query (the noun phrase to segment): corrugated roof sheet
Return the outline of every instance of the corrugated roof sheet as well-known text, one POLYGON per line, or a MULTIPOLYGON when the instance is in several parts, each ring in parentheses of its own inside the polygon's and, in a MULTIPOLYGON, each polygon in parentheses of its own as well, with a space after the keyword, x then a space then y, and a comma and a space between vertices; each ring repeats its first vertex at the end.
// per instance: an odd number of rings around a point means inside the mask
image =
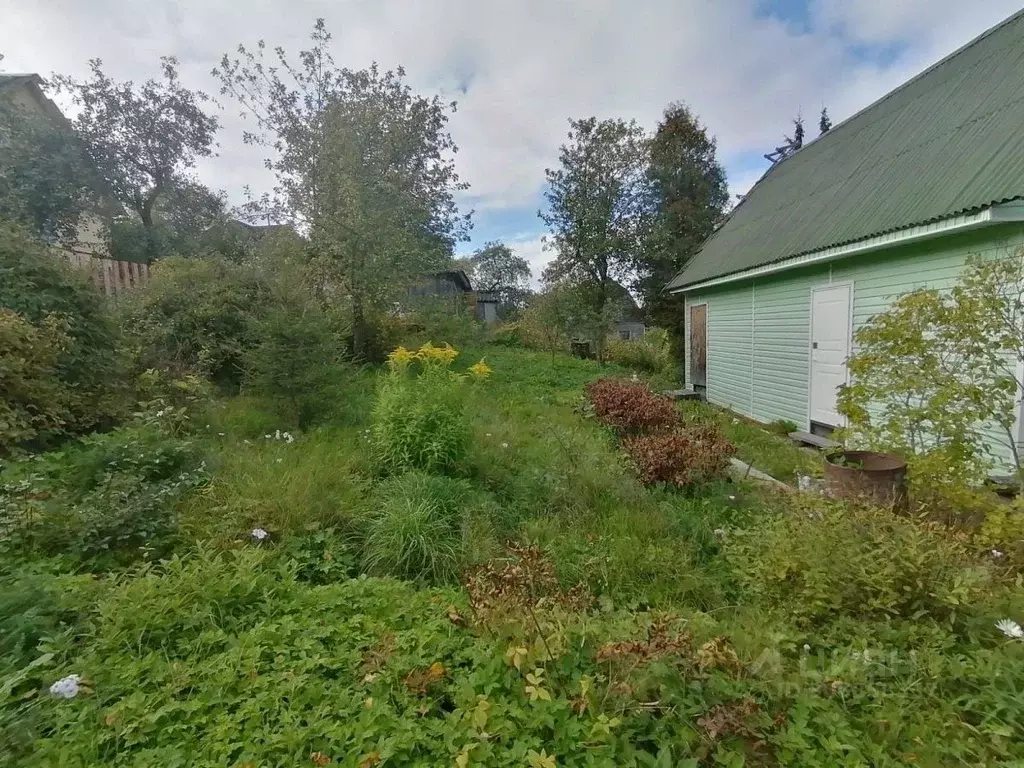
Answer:
POLYGON ((1024 10, 1010 18, 779 163, 759 181, 668 288, 678 288, 796 256, 928 222, 1024 196, 1024 10))

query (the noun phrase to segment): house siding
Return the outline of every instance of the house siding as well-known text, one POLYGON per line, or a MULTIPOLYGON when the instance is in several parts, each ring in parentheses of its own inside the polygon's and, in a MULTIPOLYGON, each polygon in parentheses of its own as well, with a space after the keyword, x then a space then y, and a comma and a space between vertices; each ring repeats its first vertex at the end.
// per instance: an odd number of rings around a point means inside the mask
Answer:
MULTIPOLYGON (((706 394, 708 401, 763 422, 785 419, 808 429, 811 289, 832 283, 852 282, 853 331, 887 308, 897 296, 920 287, 947 289, 953 285, 970 254, 996 257, 1024 244, 1024 225, 1011 224, 886 250, 854 258, 740 282, 684 296, 687 306, 707 302, 708 373, 706 394)), ((1005 437, 994 428, 985 431, 1000 462, 1009 463, 1012 453, 1005 437)), ((689 337, 685 340, 685 356, 689 359, 689 337)))

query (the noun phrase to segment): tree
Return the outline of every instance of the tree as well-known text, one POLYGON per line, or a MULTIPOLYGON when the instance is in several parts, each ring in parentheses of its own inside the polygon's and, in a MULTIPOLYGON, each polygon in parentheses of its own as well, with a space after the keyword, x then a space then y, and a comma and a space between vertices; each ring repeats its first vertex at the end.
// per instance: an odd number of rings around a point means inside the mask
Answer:
POLYGON ((416 94, 405 82, 405 70, 381 71, 375 64, 363 71, 337 67, 329 51, 330 34, 321 18, 313 28, 311 49, 300 52, 295 64, 280 47, 274 51, 278 64, 267 63, 262 40, 253 51, 240 45, 238 59, 225 56, 214 73, 222 82, 222 92, 237 99, 245 115, 254 119, 258 130, 246 133, 245 141, 270 148, 274 155, 266 162, 276 175, 275 205, 278 215, 293 222, 300 231, 309 231, 311 255, 329 265, 340 295, 349 297, 352 322, 351 354, 365 359, 374 347, 371 314, 384 308, 420 274, 445 268, 451 259, 455 242, 466 239, 470 216, 459 214, 453 194, 467 186, 459 182, 452 158, 457 149, 447 130, 448 112, 456 106, 416 94))
POLYGON ((599 326, 593 332, 599 360, 603 362, 605 339, 611 323, 609 309, 616 299, 612 283, 629 280, 645 244, 653 213, 651 186, 646 174, 649 138, 635 121, 609 120, 599 121, 594 117, 570 121, 569 141, 559 149, 560 168, 546 170, 548 186, 545 192, 547 208, 538 214, 552 232, 544 247, 555 251, 555 257, 543 274, 547 282, 564 281, 578 288, 586 303, 589 315, 599 326))
POLYGON ((174 255, 188 256, 210 250, 207 233, 212 224, 224 221, 227 207, 225 193, 211 191, 201 183, 190 180, 182 180, 163 194, 154 206, 151 226, 147 228, 138 218, 116 220, 110 227, 112 256, 125 260, 146 260, 174 255))
POLYGON ((819 120, 819 135, 822 135, 830 130, 832 126, 832 122, 827 112, 827 108, 823 106, 819 120))
POLYGON ((80 216, 95 202, 96 179, 83 147, 66 121, 32 111, 17 104, 12 99, 0 98, 0 217, 16 222, 41 239, 73 245, 77 239, 80 216))
POLYGON ((773 165, 788 157, 798 150, 802 147, 805 134, 803 123, 802 115, 798 113, 797 117, 792 121, 794 125, 794 133, 792 137, 788 136, 784 137, 785 143, 781 146, 775 148, 773 152, 764 155, 765 159, 769 160, 773 165))
POLYGON ((802 147, 805 133, 802 116, 798 113, 797 117, 793 120, 794 128, 793 138, 789 139, 791 150, 794 152, 802 147))
POLYGON ((471 274, 477 290, 496 293, 500 304, 504 308, 522 308, 524 298, 529 290, 529 281, 532 274, 529 264, 525 259, 516 255, 507 245, 494 241, 486 243, 469 258, 469 264, 472 270, 471 274))
MULTIPOLYGON (((211 156, 218 120, 204 111, 202 105, 209 100, 203 92, 186 89, 179 81, 176 58, 162 57, 162 81, 148 80, 139 87, 133 81, 116 82, 104 73, 100 59, 90 60, 91 78, 79 81, 65 75, 53 77, 58 93, 67 93, 78 109, 72 125, 107 187, 121 204, 137 215, 147 236, 155 233, 157 204, 168 192, 190 184, 189 173, 198 158, 211 156)), ((150 258, 157 255, 157 242, 154 234, 145 249, 150 258)))
POLYGON ((848 362, 853 384, 840 390, 839 411, 849 419, 851 434, 871 447, 904 453, 920 478, 924 474, 930 483, 975 483, 983 480, 991 464, 991 446, 987 431, 993 424, 999 429, 1019 471, 1021 464, 1016 441, 1017 402, 1024 383, 1019 373, 1024 362, 1024 248, 997 260, 972 256, 960 278, 948 292, 923 288, 903 295, 855 334, 857 350, 848 362))
POLYGON ((653 323, 668 329, 675 343, 681 342, 684 323, 682 302, 664 293, 663 288, 682 269, 711 234, 728 207, 729 199, 725 170, 717 160, 715 139, 684 104, 674 103, 668 107, 651 143, 650 164, 647 172, 656 206, 656 213, 648 246, 640 254, 636 262, 637 279, 635 286, 653 323))

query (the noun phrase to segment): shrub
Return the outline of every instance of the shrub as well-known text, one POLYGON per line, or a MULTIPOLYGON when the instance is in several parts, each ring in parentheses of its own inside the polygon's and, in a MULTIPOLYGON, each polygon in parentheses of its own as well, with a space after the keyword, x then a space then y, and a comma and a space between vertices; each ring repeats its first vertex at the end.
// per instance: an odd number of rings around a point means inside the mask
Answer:
POLYGON ((736 450, 715 426, 708 425, 697 425, 656 434, 630 436, 623 440, 623 446, 633 463, 641 480, 646 484, 666 483, 681 488, 686 488, 725 476, 729 466, 729 459, 736 450))
POLYGON ((486 327, 472 316, 468 307, 458 303, 452 297, 429 297, 416 300, 412 308, 412 312, 403 318, 410 329, 414 331, 412 338, 419 340, 440 340, 458 347, 476 346, 484 342, 487 334, 486 327))
POLYGON ((609 378, 603 378, 587 385, 587 395, 599 420, 606 425, 624 433, 631 433, 668 428, 679 423, 679 415, 673 402, 666 397, 656 395, 645 385, 638 382, 630 382, 609 378))
POLYGON ((348 378, 349 367, 342 364, 340 342, 325 316, 313 306, 297 302, 271 310, 264 316, 253 321, 254 344, 243 353, 246 391, 253 394, 271 396, 284 405, 285 417, 290 424, 306 429, 329 413, 338 394, 335 384, 348 378))
MULTIPOLYGON (((53 252, 15 227, 0 225, 0 308, 7 309, 3 322, 5 340, 0 345, 0 388, 0 400, 20 401, 23 405, 37 398, 30 411, 48 400, 49 417, 43 416, 41 436, 52 435, 58 430, 71 434, 81 433, 100 425, 110 425, 125 416, 131 401, 122 382, 123 367, 117 351, 117 334, 103 296, 53 252), (57 399, 62 403, 54 411, 57 399), (6 387, 15 389, 9 395, 6 387)), ((20 432, 25 436, 22 412, 20 432)))
POLYGON ((726 542, 727 557, 748 597, 792 619, 797 625, 805 628, 822 625, 841 617, 883 621, 891 619, 950 621, 984 594, 989 575, 986 569, 975 565, 968 549, 948 528, 895 515, 888 511, 845 506, 816 499, 792 498, 793 511, 767 517, 748 530, 730 532, 726 542))
POLYGON ((671 369, 673 361, 667 335, 662 329, 649 329, 642 339, 626 340, 612 338, 608 341, 605 354, 607 361, 629 368, 654 373, 662 373, 671 369))
POLYGON ((171 551, 177 530, 176 504, 184 495, 205 482, 206 475, 194 444, 171 437, 162 431, 148 426, 123 428, 104 434, 91 435, 61 452, 47 454, 41 462, 24 462, 3 475, 0 490, 0 529, 5 531, 4 549, 19 557, 32 553, 63 557, 99 570, 128 562, 145 555, 161 556, 171 551))
POLYGON ((43 439, 58 434, 72 417, 69 409, 70 391, 56 375, 57 362, 69 341, 66 321, 55 315, 48 315, 39 326, 35 326, 21 315, 5 308, 0 308, 0 409, 0 455, 7 453, 19 443, 39 438, 43 439))
POLYGON ((469 488, 460 481, 414 472, 383 482, 378 491, 379 507, 369 518, 364 546, 364 564, 368 573, 436 583, 452 582, 457 576, 462 563, 463 546, 461 537, 462 509, 469 488))
POLYGON ((384 473, 398 473, 413 469, 420 469, 430 472, 450 472, 465 459, 469 447, 470 429, 464 415, 462 381, 448 368, 458 353, 450 347, 440 348, 426 344, 415 354, 400 348, 393 353, 389 362, 389 372, 382 385, 373 408, 372 445, 374 455, 384 473))
POLYGON ((258 340, 252 318, 262 315, 270 296, 266 282, 254 268, 215 259, 187 259, 175 257, 161 260, 153 267, 151 281, 145 288, 133 292, 121 302, 121 319, 130 353, 140 369, 160 369, 179 379, 189 373, 196 373, 222 386, 236 388, 242 381, 245 354, 258 340))

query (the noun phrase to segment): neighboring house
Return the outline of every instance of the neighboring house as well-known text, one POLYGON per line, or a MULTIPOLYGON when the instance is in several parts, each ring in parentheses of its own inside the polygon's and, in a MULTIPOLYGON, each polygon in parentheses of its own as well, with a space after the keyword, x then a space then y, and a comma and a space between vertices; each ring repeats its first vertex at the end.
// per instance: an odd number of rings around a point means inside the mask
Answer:
POLYGON ((468 276, 463 270, 450 270, 423 275, 420 280, 409 288, 409 297, 416 299, 430 298, 446 300, 454 312, 468 311, 478 320, 489 324, 497 321, 497 312, 498 298, 496 293, 485 291, 475 292, 468 276))
MULTIPOLYGON (((77 234, 72 244, 65 243, 58 246, 64 257, 76 267, 89 272, 95 285, 107 295, 118 294, 147 282, 149 277, 148 264, 111 259, 107 242, 104 233, 104 215, 99 210, 80 217, 77 234)), ((32 115, 39 115, 59 125, 66 125, 70 132, 70 125, 59 109, 45 94, 42 89, 43 80, 38 74, 22 74, 0 73, 0 96, 32 115)), ((116 209, 116 203, 111 203, 111 207, 116 209)))
MULTIPOLYGON (((844 423, 836 408, 837 388, 848 381, 846 362, 852 347, 852 334, 903 293, 921 287, 946 288, 953 284, 969 254, 1002 255, 1024 243, 1024 15, 1021 11, 772 167, 666 289, 684 298, 687 321, 686 357, 688 384, 705 388, 708 400, 763 422, 782 419, 822 432, 844 423)), ((1010 446, 999 447, 993 430, 993 445, 1008 462, 1010 446)))
POLYGON ((622 307, 615 328, 615 334, 622 340, 637 340, 643 338, 646 332, 645 315, 633 297, 625 287, 614 281, 613 287, 615 295, 612 301, 618 301, 622 307))

